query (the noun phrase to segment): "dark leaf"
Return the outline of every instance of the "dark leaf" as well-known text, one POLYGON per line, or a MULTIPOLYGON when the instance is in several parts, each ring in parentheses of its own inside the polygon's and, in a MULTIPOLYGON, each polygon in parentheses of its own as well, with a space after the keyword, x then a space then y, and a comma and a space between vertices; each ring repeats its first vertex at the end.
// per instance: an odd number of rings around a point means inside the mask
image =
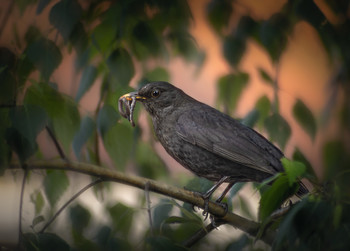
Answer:
POLYGON ((228 26, 230 17, 233 10, 232 6, 232 2, 228 0, 211 0, 208 4, 206 10, 206 12, 209 22, 216 32, 220 34, 222 33, 223 28, 225 28, 228 26))
POLYGON ((109 131, 109 129, 115 125, 120 117, 120 116, 112 106, 108 105, 104 105, 100 110, 98 114, 97 121, 97 126, 98 130, 102 137, 109 131))
POLYGON ((107 60, 107 65, 109 69, 111 75, 116 82, 116 85, 127 86, 128 86, 131 79, 134 76, 135 72, 133 63, 131 57, 128 52, 128 51, 122 48, 118 48, 111 53, 107 60))
POLYGON ((293 108, 293 114, 295 118, 305 131, 309 134, 312 139, 314 141, 317 129, 317 128, 315 119, 312 113, 306 105, 299 99, 298 99, 294 105, 293 108))
POLYGON ((253 128, 259 119, 260 115, 259 111, 258 111, 255 109, 254 109, 248 113, 240 122, 245 125, 250 127, 253 128))
POLYGON ((129 158, 132 151, 133 133, 132 127, 130 125, 123 123, 118 123, 110 128, 107 133, 103 134, 103 142, 106 149, 110 157, 113 161, 117 169, 123 170, 129 158))
POLYGON ((159 157, 158 155, 150 145, 143 142, 139 142, 137 145, 136 154, 136 159, 138 171, 139 174, 143 177, 154 179, 155 179, 161 176, 165 176, 168 172, 166 167, 164 163, 159 157))
POLYGON ((161 199, 160 202, 152 211, 153 227, 160 230, 160 228, 163 222, 169 217, 170 213, 173 208, 173 206, 169 201, 168 199, 161 199))
POLYGON ((238 24, 234 31, 231 33, 234 34, 236 38, 237 37, 243 40, 245 40, 250 36, 255 37, 256 35, 258 25, 254 19, 251 18, 253 17, 247 16, 242 16, 240 19, 238 24))
POLYGON ((47 82, 54 70, 58 67, 62 60, 62 55, 59 49, 55 44, 55 43, 50 40, 42 38, 28 45, 26 52, 28 58, 42 74, 44 80, 47 82))
POLYGON ((306 176, 308 179, 312 179, 315 182, 317 182, 317 177, 314 170, 311 165, 309 161, 308 161, 304 155, 299 149, 300 148, 296 148, 293 154, 293 160, 301 162, 306 166, 306 176))
POLYGON ((56 170, 48 170, 43 182, 44 186, 44 190, 46 197, 48 200, 51 206, 53 207, 55 206, 57 202, 69 186, 69 180, 65 172, 64 171, 56 170))
POLYGON ((273 61, 277 61, 284 50, 287 44, 288 39, 288 32, 290 31, 291 25, 289 19, 284 15, 286 14, 278 13, 271 16, 268 20, 264 21, 260 27, 260 39, 263 46, 265 47, 273 61))
POLYGON ((79 86, 79 88, 76 95, 75 100, 78 103, 83 96, 90 88, 93 84, 97 76, 98 72, 95 66, 89 65, 91 66, 86 67, 83 72, 82 75, 79 86))
POLYGON ((87 115, 82 121, 80 125, 80 129, 75 135, 73 141, 73 149, 75 154, 78 159, 80 159, 81 155, 81 150, 84 144, 86 143, 93 133, 95 128, 95 124, 93 120, 89 117, 87 115))
POLYGON ((33 105, 27 104, 29 105, 18 106, 12 109, 11 108, 10 116, 12 123, 12 127, 16 129, 24 138, 26 138, 33 148, 35 148, 37 135, 43 130, 47 123, 47 116, 44 110, 40 106, 33 105))
POLYGON ((116 38, 117 33, 117 29, 115 26, 114 22, 108 22, 108 20, 105 20, 100 24, 93 30, 92 39, 93 44, 94 44, 101 53, 105 53, 111 50, 111 47, 116 38))
POLYGON ((276 85, 275 84, 275 82, 272 78, 264 69, 260 68, 258 68, 259 73, 262 79, 268 84, 272 86, 276 85))
POLYGON ((223 53, 224 57, 231 66, 236 67, 237 67, 245 52, 246 46, 246 42, 240 38, 236 37, 232 35, 230 35, 225 38, 224 37, 223 46, 223 53))
POLYGON ((134 28, 132 34, 133 39, 131 39, 131 40, 133 51, 137 57, 141 60, 146 58, 150 56, 158 56, 162 48, 161 40, 160 39, 151 26, 145 22, 139 22, 134 28))
POLYGON ((51 1, 52 0, 39 0, 39 2, 37 6, 36 13, 37 15, 41 14, 43 10, 51 1))
POLYGON ((124 239, 115 237, 113 232, 111 228, 107 226, 102 226, 99 230, 97 234, 97 244, 98 244, 100 248, 99 250, 106 250, 111 251, 116 250, 132 250, 132 248, 127 239, 123 238, 124 239))
POLYGON ((159 236, 155 237, 150 237, 146 239, 146 243, 148 244, 149 248, 149 250, 160 251, 166 250, 169 251, 182 251, 187 250, 186 248, 176 244, 171 240, 165 237, 159 236))
POLYGON ((51 24, 59 31, 66 42, 67 42, 75 26, 78 22, 82 14, 82 10, 80 4, 75 0, 61 0, 61 1, 55 4, 52 8, 49 15, 49 19, 51 24))
POLYGON ((81 232, 89 225, 91 217, 91 213, 85 208, 79 204, 75 206, 70 208, 69 213, 70 221, 74 230, 75 231, 79 233, 83 233, 81 232))
POLYGON ((271 140, 277 142, 283 150, 285 147, 287 142, 291 135, 291 129, 289 125, 284 118, 280 115, 276 113, 265 119, 265 123, 264 123, 271 140))
POLYGON ((24 234, 23 239, 25 250, 31 251, 46 250, 55 251, 70 250, 70 246, 61 238, 57 235, 52 233, 42 233, 38 234, 26 233, 28 234, 24 234))
POLYGON ((12 127, 7 129, 5 136, 5 141, 6 139, 7 144, 18 156, 21 162, 22 163, 23 163, 37 151, 37 144, 35 143, 34 145, 26 138, 19 132, 14 128, 12 127))
POLYGON ((243 234, 240 238, 232 242, 226 247, 225 251, 231 251, 246 250, 249 245, 250 245, 252 241, 247 235, 243 234))
POLYGON ((24 101, 25 104, 31 104, 36 105, 44 109, 52 122, 55 134, 62 144, 65 150, 68 152, 70 144, 72 141, 76 132, 79 128, 80 120, 80 115, 78 110, 76 106, 70 97, 64 95, 58 92, 50 86, 46 84, 41 83, 39 84, 35 84, 28 88, 26 94, 24 101))
POLYGON ((268 116, 270 112, 271 108, 271 104, 270 101, 267 96, 263 96, 259 98, 255 105, 255 109, 259 112, 259 120, 258 124, 262 126, 265 120, 268 116))
POLYGON ((128 237, 131 227, 133 219, 133 216, 134 212, 132 208, 128 207, 121 203, 118 203, 113 206, 109 207, 108 206, 108 211, 111 218, 114 229, 124 237, 128 237))
POLYGON ((187 190, 199 192, 201 192, 203 193, 207 191, 213 186, 213 182, 210 181, 204 178, 196 177, 192 179, 183 187, 187 190))

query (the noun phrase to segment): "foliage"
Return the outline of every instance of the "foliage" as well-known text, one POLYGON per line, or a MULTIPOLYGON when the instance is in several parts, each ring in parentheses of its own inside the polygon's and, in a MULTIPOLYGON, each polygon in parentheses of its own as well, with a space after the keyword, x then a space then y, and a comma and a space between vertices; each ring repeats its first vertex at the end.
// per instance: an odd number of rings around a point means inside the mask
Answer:
MULTIPOLYGON (((103 146, 116 170, 132 170, 144 177, 167 180, 167 169, 150 142, 141 141, 142 129, 138 125, 134 130, 116 111, 118 97, 132 89, 128 86, 133 80, 139 84, 154 80, 170 80, 171 76, 160 62, 180 57, 200 67, 205 59, 204 52, 200 51, 190 29, 193 19, 187 0, 165 1, 161 0, 117 1, 40 0, 36 1, 16 1, 13 7, 22 13, 35 6, 37 16, 47 11, 50 28, 44 32, 35 21, 29 25, 21 41, 14 28, 14 50, 0 47, 0 174, 4 173, 10 162, 18 159, 23 167, 33 159, 45 159, 43 146, 38 143, 38 136, 47 131, 53 145, 68 162, 70 158, 103 166, 107 165, 101 155, 103 146), (75 56, 74 72, 81 75, 74 92, 69 95, 62 91, 62 83, 53 77, 54 72, 63 65, 64 57, 68 54, 75 56), (99 86, 99 99, 93 114, 80 110, 80 103, 91 89, 99 86)), ((257 238, 263 234, 266 228, 278 229, 273 245, 275 250, 342 250, 349 249, 349 195, 350 159, 347 139, 350 132, 350 98, 337 99, 343 94, 347 98, 350 90, 350 54, 348 2, 326 1, 331 12, 340 16, 338 23, 331 23, 321 9, 311 0, 288 1, 281 9, 265 20, 256 19, 250 12, 238 11, 242 3, 234 0, 210 0, 205 9, 207 21, 220 41, 223 57, 231 68, 231 72, 222 76, 217 81, 217 105, 225 112, 233 116, 242 93, 249 84, 251 76, 240 68, 250 41, 256 43, 266 52, 276 70, 293 34, 293 29, 299 22, 307 22, 318 35, 334 71, 329 86, 331 90, 321 115, 308 108, 308 101, 296 97, 291 113, 295 121, 314 143, 332 118, 339 127, 339 135, 323 143, 323 154, 320 158, 324 168, 324 177, 320 180, 302 151, 296 147, 291 160, 283 159, 284 172, 258 186, 261 197, 258 216, 262 226, 257 238), (274 219, 273 214, 298 188, 298 183, 303 176, 313 183, 314 191, 297 203, 284 215, 274 219), (331 117, 340 108, 339 116, 331 117), (233 16, 238 22, 232 24, 233 16)), ((38 231, 38 227, 49 219, 57 209, 64 194, 75 182, 66 172, 49 170, 43 173, 42 188, 34 191, 30 196, 34 212, 32 230, 21 235, 21 246, 29 250, 123 250, 138 249, 161 250, 184 250, 182 242, 204 228, 204 222, 187 203, 180 204, 174 200, 160 199, 150 209, 151 224, 149 229, 142 229, 137 238, 132 233, 140 215, 149 204, 143 197, 134 208, 124 203, 109 201, 103 206, 103 213, 108 219, 108 223, 96 223, 94 213, 78 202, 68 207, 69 237, 66 241, 59 233, 38 231)), ((282 149, 286 148, 293 132, 290 123, 280 109, 278 73, 273 78, 264 68, 258 67, 257 71, 261 79, 274 93, 273 98, 262 95, 242 122, 263 132, 282 149)), ((228 251, 254 247, 255 242, 245 234, 236 239, 223 244, 205 237, 196 248, 225 246, 228 251)), ((245 198, 237 194, 243 184, 236 184, 227 197, 228 210, 237 209, 236 197, 244 215, 253 218, 245 198)), ((196 178, 185 185, 189 190, 204 191, 211 183, 196 178)), ((96 197, 103 203, 109 186, 98 185, 95 190, 96 197)), ((27 182, 33 182, 29 174, 27 182)))

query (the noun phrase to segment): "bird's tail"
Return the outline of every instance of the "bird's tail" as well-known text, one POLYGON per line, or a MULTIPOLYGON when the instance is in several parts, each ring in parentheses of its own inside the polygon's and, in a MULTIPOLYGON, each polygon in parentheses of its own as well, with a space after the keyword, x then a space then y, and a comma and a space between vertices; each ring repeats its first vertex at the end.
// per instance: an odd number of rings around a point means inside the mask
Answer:
POLYGON ((305 185, 300 181, 299 182, 299 188, 297 192, 296 191, 296 196, 298 196, 300 198, 309 193, 309 191, 305 185))

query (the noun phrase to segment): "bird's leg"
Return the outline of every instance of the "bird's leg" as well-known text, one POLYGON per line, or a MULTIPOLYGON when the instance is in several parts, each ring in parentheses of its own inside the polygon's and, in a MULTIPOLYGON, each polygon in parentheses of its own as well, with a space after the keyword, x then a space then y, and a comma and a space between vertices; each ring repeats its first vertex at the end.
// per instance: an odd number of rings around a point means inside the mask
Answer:
MULTIPOLYGON (((203 220, 206 220, 208 216, 209 206, 209 200, 211 196, 220 185, 225 182, 231 177, 227 176, 224 176, 212 187, 204 194, 200 194, 204 201, 204 210, 202 214, 206 218, 203 220)), ((226 194, 227 192, 225 188, 226 194)), ((220 197, 221 199, 221 196, 220 197)))
POLYGON ((230 190, 235 183, 236 182, 232 182, 228 184, 228 185, 220 196, 216 201, 216 203, 219 203, 225 207, 225 211, 227 212, 228 208, 227 204, 225 203, 220 202, 223 200, 226 195, 230 190))

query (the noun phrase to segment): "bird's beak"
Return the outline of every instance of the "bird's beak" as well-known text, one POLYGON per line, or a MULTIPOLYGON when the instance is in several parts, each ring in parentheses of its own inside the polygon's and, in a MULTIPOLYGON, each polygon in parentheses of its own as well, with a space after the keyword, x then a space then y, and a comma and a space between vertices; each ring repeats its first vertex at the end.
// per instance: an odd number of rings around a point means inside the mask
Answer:
POLYGON ((137 91, 133 92, 131 92, 124 95, 119 98, 121 99, 125 99, 129 101, 132 101, 134 99, 140 101, 145 100, 146 98, 139 95, 137 91))

